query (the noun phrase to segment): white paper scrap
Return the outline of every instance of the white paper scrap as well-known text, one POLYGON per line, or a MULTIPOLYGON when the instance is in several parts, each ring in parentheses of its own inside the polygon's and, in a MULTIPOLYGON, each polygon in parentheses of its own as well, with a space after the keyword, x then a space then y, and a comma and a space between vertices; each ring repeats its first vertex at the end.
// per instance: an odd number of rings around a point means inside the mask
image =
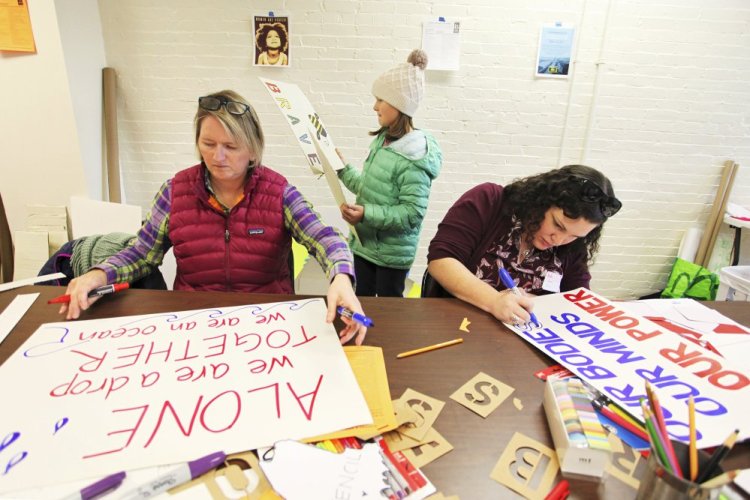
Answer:
POLYGON ((39 295, 39 293, 34 293, 32 294, 24 294, 16 296, 14 299, 0 315, 0 342, 1 344, 28 310, 39 295))

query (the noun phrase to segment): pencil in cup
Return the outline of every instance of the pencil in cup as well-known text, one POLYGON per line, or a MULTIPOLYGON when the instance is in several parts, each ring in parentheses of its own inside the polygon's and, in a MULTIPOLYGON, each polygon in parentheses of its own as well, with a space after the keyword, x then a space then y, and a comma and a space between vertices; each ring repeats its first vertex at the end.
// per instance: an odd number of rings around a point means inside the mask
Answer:
POLYGON ((645 387, 649 400, 651 412, 652 411, 657 430, 662 440, 665 454, 674 473, 680 477, 686 477, 683 473, 683 469, 678 462, 666 426, 664 415, 657 395, 650 383, 646 380, 645 387))
MULTIPOLYGON (((685 498, 698 500, 718 498, 718 494, 723 486, 705 486, 701 484, 692 482, 685 478, 681 478, 672 473, 669 467, 665 465, 652 448, 647 461, 646 468, 643 473, 636 499, 641 500, 667 500, 685 498)), ((671 441, 677 459, 682 470, 689 470, 689 445, 678 441, 671 441)), ((701 450, 698 454, 698 463, 700 469, 707 467, 711 455, 701 450)), ((722 474, 720 466, 712 477, 722 474)))

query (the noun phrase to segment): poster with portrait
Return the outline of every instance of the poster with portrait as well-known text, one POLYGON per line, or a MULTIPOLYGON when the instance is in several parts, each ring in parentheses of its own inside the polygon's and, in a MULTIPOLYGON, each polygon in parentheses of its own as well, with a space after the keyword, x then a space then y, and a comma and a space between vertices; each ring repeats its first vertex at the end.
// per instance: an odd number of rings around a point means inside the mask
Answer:
POLYGON ((273 12, 266 16, 254 16, 253 28, 254 52, 254 66, 274 66, 287 67, 291 64, 290 46, 289 18, 285 16, 273 16, 273 12))
POLYGON ((546 78, 568 78, 569 74, 569 69, 572 56, 575 30, 572 26, 556 22, 556 23, 543 25, 540 34, 537 60, 535 76, 546 78))

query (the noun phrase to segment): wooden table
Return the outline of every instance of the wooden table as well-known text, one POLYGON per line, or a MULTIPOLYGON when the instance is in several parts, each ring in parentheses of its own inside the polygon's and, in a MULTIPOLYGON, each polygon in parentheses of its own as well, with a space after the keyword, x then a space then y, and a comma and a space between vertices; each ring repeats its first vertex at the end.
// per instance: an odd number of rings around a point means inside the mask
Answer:
MULTIPOLYGON (((433 426, 455 447, 452 451, 424 467, 423 471, 443 494, 457 494, 463 499, 515 498, 515 493, 490 478, 492 469, 514 433, 518 432, 553 447, 541 401, 545 385, 532 374, 553 362, 484 312, 455 299, 362 298, 366 313, 374 320, 376 327, 369 330, 365 344, 383 347, 392 397, 398 398, 408 387, 447 403, 433 426), (518 398, 524 406, 519 411, 509 399, 485 419, 449 399, 451 393, 481 371, 515 388, 512 398, 518 398), (462 344, 402 359, 396 359, 397 353, 459 337, 465 339, 462 344), (457 330, 465 317, 471 322, 468 333, 457 330)), ((88 319, 280 301, 290 297, 272 295, 210 292, 180 292, 141 290, 129 290, 101 299, 83 318, 88 319)), ((16 290, 0 293, 0 310, 4 309, 18 293, 41 292, 40 297, 0 347, 0 363, 4 362, 41 323, 60 321, 56 306, 46 305, 47 300, 63 292, 57 287, 28 286, 16 290)), ((636 491, 610 476, 604 483, 571 480, 571 498, 633 498, 636 491)), ((750 325, 750 308, 746 302, 717 302, 707 304, 743 324, 750 325)), ((724 463, 725 468, 750 468, 750 443, 739 443, 724 463)))

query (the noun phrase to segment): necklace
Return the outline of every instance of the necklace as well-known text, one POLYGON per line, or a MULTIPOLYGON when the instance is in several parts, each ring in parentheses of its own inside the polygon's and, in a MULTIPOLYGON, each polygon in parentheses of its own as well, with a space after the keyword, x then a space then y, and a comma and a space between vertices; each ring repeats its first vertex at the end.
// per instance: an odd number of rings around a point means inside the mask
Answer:
POLYGON ((519 239, 518 246, 519 248, 518 263, 522 262, 529 256, 533 249, 533 245, 528 248, 524 249, 525 243, 522 237, 520 238, 519 239))

